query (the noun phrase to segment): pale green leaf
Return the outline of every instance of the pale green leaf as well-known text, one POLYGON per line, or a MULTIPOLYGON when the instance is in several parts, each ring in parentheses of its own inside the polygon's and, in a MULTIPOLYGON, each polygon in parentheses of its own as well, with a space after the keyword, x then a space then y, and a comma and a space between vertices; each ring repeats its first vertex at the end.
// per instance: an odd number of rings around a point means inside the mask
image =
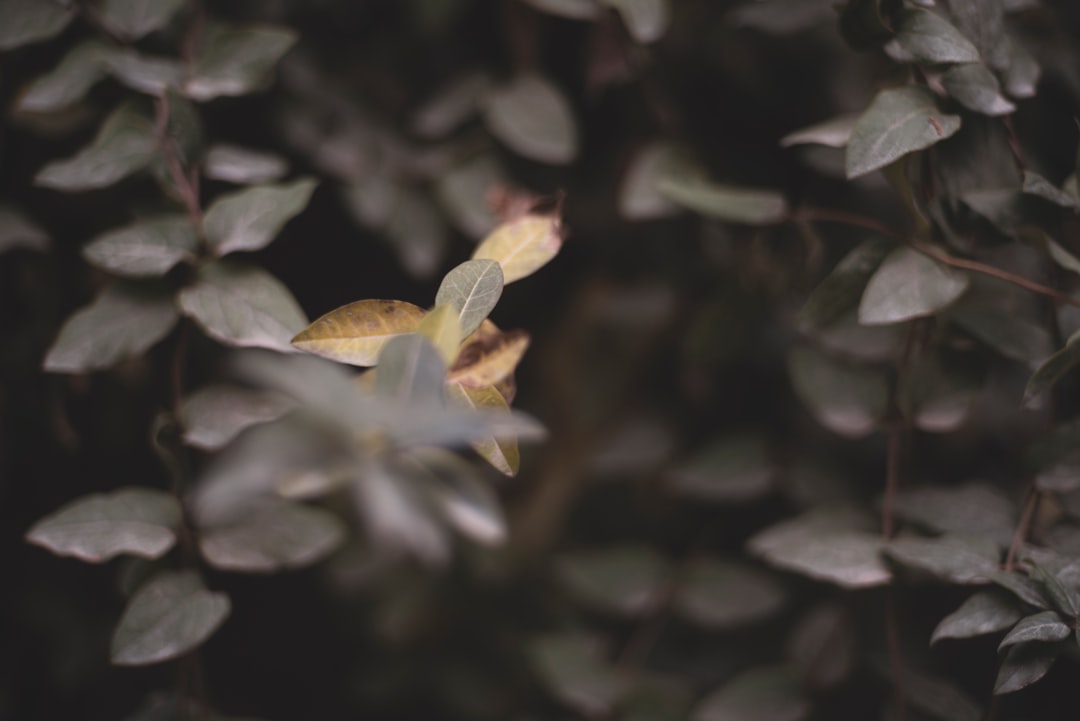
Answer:
POLYGON ((287 184, 255 186, 221 196, 210 206, 205 215, 204 226, 208 242, 216 255, 221 256, 238 251, 252 251, 262 249, 274 240, 284 225, 306 207, 317 185, 314 179, 304 178, 287 184))
POLYGON ((341 362, 361 366, 375 366, 380 351, 387 342, 393 338, 415 332, 426 311, 405 301, 387 300, 364 300, 352 303, 325 314, 292 339, 292 345, 305 351, 341 362))
POLYGON ((103 78, 105 74, 104 61, 109 52, 106 46, 94 40, 89 40, 78 45, 68 52, 54 69, 33 81, 18 98, 15 109, 24 112, 51 112, 61 110, 68 107, 85 96, 94 84, 103 78))
POLYGON ((1044 325, 1001 308, 980 304, 966 304, 963 300, 949 311, 949 318, 977 339, 1005 357, 1022 363, 1034 371, 1052 351, 1050 335, 1044 325))
POLYGON ((579 132, 569 103, 560 90, 549 81, 537 75, 525 74, 517 77, 509 83, 493 89, 487 97, 484 107, 484 119, 491 133, 518 154, 535 161, 562 166, 573 161, 579 150, 579 132))
POLYGON ((666 31, 670 22, 671 9, 669 0, 601 0, 606 4, 614 8, 620 15, 629 33, 637 42, 645 44, 652 43, 660 39, 666 31))
POLYGON ((832 688, 841 683, 850 675, 861 659, 851 610, 834 602, 825 602, 811 608, 803 615, 789 636, 786 656, 795 668, 804 687, 815 690, 832 688))
POLYGON ((891 324, 936 314, 958 299, 969 288, 970 280, 967 275, 949 268, 911 248, 905 246, 896 249, 888 255, 868 282, 859 305, 859 322, 868 325, 891 324))
POLYGON ((1057 645, 1037 643, 1015 645, 1009 649, 1001 663, 994 687, 994 694, 1003 694, 1018 691, 1038 681, 1050 670, 1061 651, 1057 645))
POLYGON ((622 179, 618 199, 618 207, 621 217, 630 220, 648 220, 670 216, 677 213, 679 207, 659 190, 659 181, 665 177, 672 177, 682 173, 694 173, 694 169, 679 146, 665 141, 656 141, 642 148, 637 152, 622 179))
POLYGON ((170 293, 161 288, 118 284, 109 287, 89 305, 75 312, 64 324, 44 360, 45 371, 75 373, 106 368, 128 358, 139 355, 166 336, 177 322, 179 315, 170 293))
POLYGON ((618 546, 604 549, 578 552, 564 555, 556 564, 556 571, 560 580, 569 593, 584 602, 604 611, 627 617, 644 616, 655 610, 663 595, 666 578, 670 570, 667 561, 651 548, 642 546, 618 546))
POLYGON ((888 395, 888 385, 886 377, 878 371, 831 358, 811 348, 798 348, 788 355, 788 371, 797 393, 820 423, 838 434, 853 438, 865 436, 876 428, 885 415, 888 395))
POLYGON ((74 9, 53 0, 3 0, 0 4, 0 51, 5 51, 49 39, 60 33, 76 15, 74 9))
POLYGON ((165 215, 144 219, 127 226, 107 232, 97 237, 83 248, 82 254, 87 261, 104 270, 125 276, 146 277, 163 275, 180 262, 194 259, 198 241, 190 221, 185 215, 165 215))
POLYGON ((883 549, 893 559, 904 565, 925 571, 947 581, 964 584, 987 583, 998 568, 1000 552, 997 544, 987 539, 961 536, 944 536, 936 538, 903 537, 892 540, 883 549))
POLYGON ((1006 91, 1011 97, 1020 99, 1034 97, 1036 93, 1041 74, 1041 68, 1033 55, 1017 41, 1013 40, 1009 45, 1010 57, 1003 81, 1006 91))
POLYGON ((465 262, 452 269, 443 279, 438 290, 435 301, 437 306, 451 304, 458 312, 463 338, 471 335, 494 308, 501 296, 504 283, 502 269, 500 263, 491 259, 473 259, 465 262))
POLYGON ((215 26, 208 31, 185 88, 187 95, 197 101, 205 101, 221 96, 238 96, 258 90, 267 82, 275 65, 297 41, 297 35, 291 30, 268 27, 227 27, 215 26))
POLYGON ((502 268, 504 285, 529 276, 550 261, 559 251, 562 245, 562 239, 559 217, 554 215, 528 214, 517 219, 501 224, 479 244, 472 256, 473 260, 489 259, 498 261, 502 268))
POLYGON ((180 420, 184 430, 184 441, 193 446, 208 450, 216 450, 226 445, 242 431, 254 425, 275 420, 296 406, 290 399, 273 392, 248 389, 237 386, 213 385, 203 388, 184 399, 180 409, 180 420))
POLYGON ((268 499, 259 504, 237 523, 227 526, 202 529, 199 535, 199 549, 210 565, 221 570, 266 573, 287 569, 302 568, 316 563, 337 548, 345 540, 346 530, 344 524, 333 514, 321 509, 286 501, 268 499))
POLYGON ((735 503, 743 503, 761 498, 772 490, 776 474, 775 467, 769 458, 765 441, 759 436, 746 434, 716 438, 671 471, 668 477, 669 486, 680 495, 708 501, 735 503))
POLYGON ((72 192, 90 190, 108 186, 146 167, 157 157, 157 141, 153 124, 146 118, 136 112, 131 104, 126 104, 114 111, 106 120, 94 140, 87 146, 70 158, 49 163, 38 172, 34 179, 36 184, 58 190, 72 192))
POLYGON ((1056 573, 1043 566, 1035 564, 1030 573, 1032 579, 1041 584, 1045 594, 1055 609, 1066 619, 1075 619, 1080 617, 1080 591, 1071 580, 1067 571, 1056 573))
POLYGON ((810 714, 810 702, 803 694, 797 681, 788 670, 781 667, 757 667, 740 673, 727 681, 718 689, 706 696, 691 714, 692 721, 800 721, 810 714))
POLYGON ((788 147, 806 144, 816 144, 836 148, 842 148, 847 145, 859 116, 856 112, 838 116, 792 132, 780 139, 781 147, 788 147))
POLYGON ((47 250, 51 244, 51 239, 44 229, 16 208, 5 205, 0 205, 0 254, 19 248, 43 252, 47 250))
MULTIPOLYGON (((517 439, 510 435, 498 438, 488 437, 473 440, 471 444, 478 455, 489 463, 499 472, 511 477, 516 475, 520 466, 520 455, 517 439)), ((450 403, 459 407, 478 410, 487 410, 510 415, 510 408, 506 400, 496 387, 490 386, 483 388, 471 388, 458 383, 449 383, 446 387, 447 398, 450 403)))
POLYGON ((1075 368, 1080 362, 1080 330, 1068 338, 1064 347, 1051 355, 1040 364, 1028 381, 1025 388, 1023 401, 1024 405, 1030 405, 1048 391, 1075 368))
POLYGON ((376 392, 383 396, 422 405, 439 405, 444 401, 443 388, 446 377, 446 366, 433 343, 423 336, 415 333, 393 338, 387 342, 379 353, 375 383, 376 392))
POLYGON ((280 156, 275 154, 223 143, 209 147, 203 160, 203 172, 209 179, 238 184, 264 183, 277 180, 286 174, 288 167, 286 160, 280 156))
POLYGON ((733 629, 760 621, 778 612, 785 602, 784 586, 771 574, 742 562, 703 557, 690 561, 680 571, 673 603, 674 610, 682 617, 702 627, 718 630, 733 629))
POLYGON ((1000 85, 995 75, 982 63, 964 63, 949 68, 941 77, 946 92, 959 103, 969 109, 991 116, 1005 115, 1016 111, 1016 106, 1002 95, 1000 85))
POLYGON ((105 25, 118 35, 130 40, 134 40, 165 27, 184 4, 183 0, 103 0, 100 9, 100 18, 105 25))
POLYGON ((195 284, 180 291, 178 299, 182 312, 196 321, 209 336, 227 345, 238 347, 260 347, 283 351, 291 351, 290 339, 308 323, 303 312, 287 287, 260 267, 220 261, 202 267, 195 284))
POLYGON ((901 11, 896 27, 896 40, 900 47, 919 60, 930 63, 977 63, 980 58, 978 50, 962 33, 947 20, 940 15, 924 8, 910 7, 901 11))
POLYGON ((999 632, 1011 627, 1020 619, 1022 614, 1014 601, 999 590, 978 591, 970 597, 955 611, 944 618, 934 630, 931 639, 931 645, 943 639, 962 639, 999 632))
POLYGON ((662 195, 678 205, 703 215, 720 221, 753 225, 768 225, 782 222, 788 215, 788 206, 784 196, 777 191, 716 184, 696 176, 669 175, 660 179, 657 187, 662 195))
POLYGON ((175 528, 179 525, 181 517, 180 505, 174 496, 165 492, 146 488, 126 487, 109 493, 85 496, 69 503, 35 523, 26 536, 27 541, 43 547, 58 555, 75 557, 86 562, 101 563, 123 553, 153 560, 163 555, 176 543, 175 528))
POLYGON ((1061 617, 1054 611, 1043 611, 1022 618, 1002 640, 999 645, 998 650, 1006 648, 1017 644, 1033 642, 1050 642, 1063 640, 1071 634, 1072 630, 1069 625, 1062 621, 1061 617))
POLYGON ((179 657, 200 646, 224 622, 230 611, 230 603, 226 594, 208 591, 196 573, 191 571, 161 573, 142 586, 131 599, 114 632, 111 645, 111 659, 114 664, 128 666, 152 664, 179 657))
POLYGON ((1031 171, 1025 171, 1023 177, 1023 184, 1022 191, 1026 194, 1035 195, 1061 207, 1074 210, 1080 210, 1080 200, 1068 192, 1057 187, 1044 177, 1031 171))
POLYGON ((847 145, 845 165, 848 179, 853 179, 888 165, 906 154, 926 148, 952 135, 961 127, 961 116, 943 113, 938 109, 934 95, 926 88, 915 86, 904 86, 880 91, 856 123, 847 145))
POLYGON ((398 461, 371 461, 362 466, 351 488, 358 509, 374 542, 390 550, 405 550, 425 562, 434 564, 444 562, 449 554, 449 539, 446 532, 432 512, 430 501, 425 495, 421 482, 427 480, 428 470, 417 463, 405 459, 398 461))
POLYGON ((471 238, 480 239, 487 236, 499 223, 492 205, 492 191, 507 185, 505 174, 497 159, 487 153, 470 159, 440 175, 436 182, 436 191, 439 202, 459 230, 471 238))
POLYGON ((874 239, 861 244, 847 254, 813 291, 799 313, 798 319, 800 326, 809 329, 824 329, 835 323, 859 302, 867 283, 889 252, 892 246, 889 242, 881 239, 874 239))
POLYGON ((120 82, 135 91, 160 97, 170 87, 175 88, 181 86, 184 75, 184 65, 174 58, 144 54, 129 49, 113 51, 107 56, 106 61, 110 74, 120 82))
POLYGON ((628 691, 628 684, 617 672, 602 661, 596 648, 584 637, 571 634, 544 636, 534 640, 526 648, 530 660, 548 691, 561 701, 587 717, 598 717, 608 714, 628 691))

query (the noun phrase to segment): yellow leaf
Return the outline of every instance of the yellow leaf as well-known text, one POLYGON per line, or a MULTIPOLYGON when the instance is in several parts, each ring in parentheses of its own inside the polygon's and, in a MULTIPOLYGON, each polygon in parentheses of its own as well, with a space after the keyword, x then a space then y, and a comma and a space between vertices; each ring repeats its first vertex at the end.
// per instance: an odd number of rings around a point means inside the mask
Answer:
POLYGON ((530 342, 529 336, 524 331, 510 331, 485 338, 481 337, 463 347, 455 364, 451 369, 448 378, 448 383, 460 383, 471 388, 481 388, 497 384, 512 374, 522 357, 530 342))
POLYGON ((445 303, 437 307, 426 315, 417 327, 416 332, 428 338, 433 344, 448 367, 453 365, 461 348, 462 332, 461 324, 457 310, 451 303, 445 303))
MULTIPOLYGON (((520 458, 517 440, 512 438, 497 439, 492 436, 472 443, 474 450, 484 459, 500 472, 508 476, 516 475, 520 466, 520 458)), ((447 396, 450 402, 461 407, 484 410, 491 410, 509 413, 510 409, 502 394, 493 386, 478 388, 470 388, 458 383, 450 383, 447 387, 447 396)))
POLYGON ((473 259, 491 259, 499 262, 502 268, 504 284, 526 277, 550 261, 560 251, 562 240, 558 216, 530 213, 501 225, 482 241, 473 254, 473 259))
POLYGON ((376 364, 380 350, 391 338, 415 332, 425 314, 424 310, 410 303, 394 300, 362 300, 344 306, 325 314, 292 339, 292 344, 299 349, 337 361, 359 366, 371 366, 376 364))

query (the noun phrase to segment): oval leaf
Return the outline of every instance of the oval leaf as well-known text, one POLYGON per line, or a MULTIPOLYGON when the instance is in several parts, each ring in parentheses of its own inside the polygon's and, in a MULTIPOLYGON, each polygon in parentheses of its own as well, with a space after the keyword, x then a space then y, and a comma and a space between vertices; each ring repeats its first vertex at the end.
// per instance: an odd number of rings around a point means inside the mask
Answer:
POLYGON ((107 368, 122 360, 141 354, 166 336, 180 318, 171 295, 166 289, 118 284, 109 287, 91 304, 75 312, 65 323, 45 358, 43 365, 45 371, 74 373, 107 368))
POLYGON ((593 718, 608 714, 627 692, 629 686, 620 675, 601 660, 599 652, 588 639, 578 635, 564 634, 555 636, 545 636, 531 642, 527 649, 528 656, 548 691, 564 703, 588 717, 593 718))
POLYGON ((896 27, 897 33, 895 38, 900 47, 919 60, 931 63, 974 63, 979 61, 979 53, 975 46, 955 27, 948 21, 939 15, 927 9, 916 7, 910 7, 901 11, 896 27))
POLYGON ((559 89, 547 80, 535 75, 521 75, 508 84, 494 89, 488 96, 484 110, 485 122, 493 135, 523 157, 541 162, 558 165, 570 163, 578 153, 578 130, 569 104, 559 89))
POLYGON ((403 301, 389 300, 364 300, 352 303, 325 314, 292 339, 292 345, 305 351, 341 362, 361 366, 372 366, 376 364, 380 351, 391 339, 415 332, 426 312, 417 306, 403 301))
POLYGON ((679 615, 700 626, 716 630, 732 629, 759 621, 776 613, 783 605, 785 594, 783 585, 769 573, 744 563, 701 557, 690 562, 680 571, 673 606, 679 615))
POLYGON ((275 393, 248 389, 236 386, 215 385, 206 387, 185 398, 180 410, 180 420, 184 428, 184 441, 190 445, 207 450, 215 450, 226 445, 243 430, 257 424, 277 419, 294 407, 295 403, 283 396, 275 393))
POLYGON ((196 321, 208 335, 227 345, 238 347, 258 347, 291 352, 290 338, 308 322, 289 289, 262 268, 223 261, 218 261, 205 266, 200 272, 196 283, 180 292, 178 299, 182 312, 196 321))
POLYGON ((881 168, 909 153, 926 148, 952 135, 961 127, 960 116, 942 113, 938 108, 933 94, 925 88, 912 86, 881 90, 856 123, 847 145, 845 165, 847 178, 852 179, 881 168))
POLYGON ((162 276, 181 261, 193 259, 198 243, 197 237, 189 219, 182 215, 166 215, 139 221, 131 225, 108 232, 96 238, 83 248, 82 254, 87 261, 101 269, 121 275, 136 277, 162 276))
POLYGON ((1038 681, 1050 670, 1062 650, 1056 645, 1035 643, 1017 645, 1010 648, 1002 661, 994 687, 994 694, 1003 694, 1018 691, 1038 681))
POLYGON ((999 82, 992 72, 981 63, 966 63, 950 67, 942 77, 943 84, 949 95, 962 105, 971 110, 991 116, 1006 115, 1017 110, 1014 104, 1002 96, 999 82))
POLYGON ((999 591, 988 590, 975 593, 955 611, 944 618, 935 628, 931 638, 931 645, 943 639, 955 639, 968 638, 1002 631, 1014 625, 1022 615, 1017 605, 1011 598, 999 591))
POLYGON ((446 275, 441 283, 436 296, 436 305, 450 304, 457 310, 463 337, 467 337, 479 328, 480 324, 492 311, 501 296, 504 283, 502 268, 499 262, 491 259, 473 259, 465 262, 457 266, 446 275))
POLYGON ((203 161, 203 173, 210 179, 239 184, 262 183, 273 181, 285 175, 288 169, 287 161, 278 155, 227 144, 217 144, 208 149, 203 161))
POLYGON ((375 380, 375 391, 385 397, 414 402, 421 405, 440 405, 443 400, 443 388, 446 375, 446 368, 435 346, 426 338, 417 334, 410 334, 391 339, 384 347, 378 356, 378 369, 375 380))
POLYGON ((551 260, 560 250, 562 243, 559 218, 553 215, 527 214, 521 218, 502 224, 482 241, 472 255, 472 260, 489 259, 497 261, 502 269, 504 283, 510 283, 532 274, 551 260))
POLYGON ((5 51, 51 38, 60 33, 76 15, 74 9, 56 2, 43 2, 39 0, 4 0, 0 5, 0 51, 5 51))
POLYGON ((181 508, 175 497, 162 491, 130 487, 107 494, 95 494, 75 500, 37 522, 27 533, 27 540, 62 556, 73 556, 84 561, 100 563, 122 553, 151 559, 164 555, 176 542, 175 528, 181 521, 181 508))
POLYGON ((91 87, 105 76, 104 59, 108 53, 107 47, 95 41, 87 41, 70 50, 53 70, 35 80, 18 98, 16 109, 23 112, 53 112, 66 108, 84 97, 91 87))
POLYGON ((232 28, 218 26, 208 32, 185 87, 186 95, 197 101, 206 101, 216 97, 241 95, 260 89, 266 81, 277 62, 297 42, 297 35, 289 30, 267 27, 232 28))
POLYGON ((801 347, 788 355, 788 371, 797 393, 820 423, 834 432, 850 437, 861 437, 873 431, 886 413, 888 394, 888 382, 882 373, 833 359, 815 350, 801 347))
POLYGON ((108 28, 121 37, 132 41, 165 27, 176 13, 184 4, 183 0, 104 0, 101 5, 100 18, 108 28))
POLYGON ((969 288, 970 280, 967 275, 953 270, 909 247, 901 247, 890 253, 868 282, 859 307, 859 322, 866 325, 879 325, 895 323, 932 315, 940 311, 958 299, 969 288))
POLYGON ((209 208, 204 219, 204 226, 208 242, 216 255, 221 256, 238 251, 252 251, 262 249, 274 239, 284 225, 306 207, 318 182, 312 179, 301 179, 289 184, 257 186, 219 197, 209 208))
POLYGON ((999 645, 998 650, 1021 643, 1036 642, 1050 642, 1064 640, 1072 633, 1072 629, 1053 611, 1044 611, 1024 617, 1015 626, 1003 639, 999 645))
POLYGON ((98 134, 89 145, 70 158, 50 163, 41 169, 35 177, 35 184, 63 191, 74 192, 106 187, 146 167, 157 157, 157 141, 154 127, 150 121, 135 112, 131 105, 123 105, 107 118, 98 134))
POLYGON ((200 550, 210 565, 222 570, 268 573, 284 569, 297 569, 316 563, 337 548, 345 539, 345 526, 336 516, 324 510, 286 501, 265 501, 238 524, 220 528, 203 529, 199 537, 200 550))
POLYGON ((906 537, 894 539, 883 549, 890 557, 903 565, 925 571, 945 580, 957 583, 985 583, 994 575, 998 568, 1000 552, 997 544, 987 539, 956 536, 943 536, 935 538, 906 537))
POLYGON ((146 665, 164 661, 181 656, 202 644, 224 621, 230 611, 230 603, 226 594, 208 591, 194 571, 158 574, 137 591, 126 608, 113 635, 111 647, 111 661, 117 665, 146 665))
POLYGON ((766 445, 762 438, 750 434, 716 439, 694 454, 669 474, 669 485, 678 494, 709 501, 734 503, 752 501, 772 491, 776 471, 768 457, 766 445))
POLYGON ((572 595, 589 604, 615 614, 630 617, 647 615, 656 608, 662 597, 669 568, 666 560, 651 548, 639 546, 627 546, 576 553, 565 556, 558 561, 556 569, 562 583, 572 595))
POLYGON ((810 330, 824 329, 836 322, 858 303, 868 282, 889 252, 891 245, 888 241, 876 239, 863 243, 848 253, 810 295, 799 314, 799 325, 810 330))
POLYGON ((1080 330, 1068 338, 1065 347, 1054 353, 1039 365, 1026 384, 1023 400, 1024 405, 1031 405, 1076 367, 1080 362, 1080 330))

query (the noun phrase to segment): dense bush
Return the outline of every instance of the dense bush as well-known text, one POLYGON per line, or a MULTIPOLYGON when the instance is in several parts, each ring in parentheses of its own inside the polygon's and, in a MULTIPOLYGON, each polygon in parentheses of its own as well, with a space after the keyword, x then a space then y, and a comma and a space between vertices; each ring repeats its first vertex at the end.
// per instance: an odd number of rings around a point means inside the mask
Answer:
POLYGON ((1080 632, 1080 424, 1075 367, 1080 363, 1077 137, 1080 10, 1043 0, 743 0, 399 0, 215 3, 192 0, 0 0, 0 87, 6 110, 0 157, 0 368, 0 485, 6 537, 0 718, 183 719, 238 717, 794 721, 805 719, 1073 719, 1080 632))

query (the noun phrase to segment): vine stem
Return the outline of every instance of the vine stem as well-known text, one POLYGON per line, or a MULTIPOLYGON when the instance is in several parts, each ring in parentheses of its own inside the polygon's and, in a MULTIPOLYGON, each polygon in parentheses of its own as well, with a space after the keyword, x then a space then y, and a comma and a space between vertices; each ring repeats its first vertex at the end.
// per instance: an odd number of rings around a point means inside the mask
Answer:
POLYGON ((1005 561, 1003 570, 1008 572, 1014 569, 1019 549, 1026 539, 1036 510, 1040 500, 1041 495, 1032 485, 1029 489, 1026 501, 1012 538, 1005 561))

